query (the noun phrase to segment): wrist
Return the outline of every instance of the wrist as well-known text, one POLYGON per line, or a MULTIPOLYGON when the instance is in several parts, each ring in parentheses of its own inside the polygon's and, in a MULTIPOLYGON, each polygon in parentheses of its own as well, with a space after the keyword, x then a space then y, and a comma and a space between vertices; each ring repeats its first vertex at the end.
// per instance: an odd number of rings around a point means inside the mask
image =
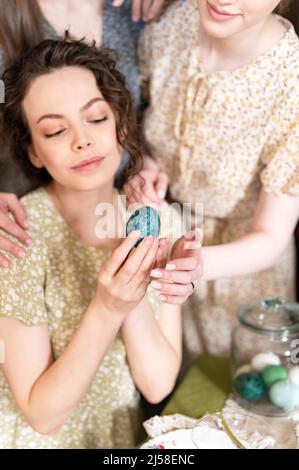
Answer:
POLYGON ((116 324, 120 324, 124 321, 125 317, 125 312, 124 312, 120 309, 113 309, 108 307, 105 303, 102 298, 97 295, 96 295, 91 302, 89 306, 89 309, 95 314, 99 317, 103 318, 110 322, 115 322, 116 324))

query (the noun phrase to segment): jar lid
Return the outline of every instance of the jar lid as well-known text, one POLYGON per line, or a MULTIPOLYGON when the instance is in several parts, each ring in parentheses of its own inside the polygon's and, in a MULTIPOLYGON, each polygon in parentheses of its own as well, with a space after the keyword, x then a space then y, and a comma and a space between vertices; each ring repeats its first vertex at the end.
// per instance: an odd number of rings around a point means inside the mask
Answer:
POLYGON ((270 298, 264 300, 246 303, 240 306, 237 313, 240 323, 254 330, 264 334, 279 335, 299 332, 299 304, 288 302, 279 298, 270 298))

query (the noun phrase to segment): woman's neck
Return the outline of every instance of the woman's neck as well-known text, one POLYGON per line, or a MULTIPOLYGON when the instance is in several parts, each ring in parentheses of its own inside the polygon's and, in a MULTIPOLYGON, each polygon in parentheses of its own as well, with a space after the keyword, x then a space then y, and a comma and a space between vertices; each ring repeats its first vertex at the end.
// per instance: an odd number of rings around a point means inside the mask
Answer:
POLYGON ((223 70, 234 70, 249 63, 268 51, 285 35, 286 28, 273 14, 264 21, 232 37, 226 38, 215 38, 208 35, 204 29, 200 25, 199 32, 199 40, 201 48, 201 58, 206 72, 213 72, 223 70))
POLYGON ((48 22, 59 36, 63 36, 67 29, 75 39, 85 38, 86 42, 90 42, 95 40, 98 45, 101 45, 103 24, 102 26, 104 0, 38 0, 39 5, 42 13, 48 22))
MULTIPOLYGON (((107 206, 111 206, 111 214, 115 216, 114 220, 109 221, 107 225, 115 224, 116 234, 121 220, 120 208, 118 205, 118 194, 111 183, 108 184, 99 190, 89 191, 79 191, 63 187, 56 182, 51 182, 46 189, 54 205, 69 227, 85 244, 105 248, 114 248, 119 243, 116 238, 112 237, 105 239, 99 237, 96 233, 96 226, 98 221, 105 213, 107 206), (101 210, 101 204, 103 204, 103 210, 101 210)), ((106 216, 108 218, 109 212, 106 216)))

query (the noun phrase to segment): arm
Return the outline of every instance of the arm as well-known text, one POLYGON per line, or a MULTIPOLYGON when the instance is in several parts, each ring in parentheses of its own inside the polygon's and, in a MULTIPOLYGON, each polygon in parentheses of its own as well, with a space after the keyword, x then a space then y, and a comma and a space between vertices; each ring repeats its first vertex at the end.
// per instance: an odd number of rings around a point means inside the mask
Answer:
POLYGON ((175 305, 162 304, 158 320, 155 318, 148 299, 146 296, 141 303, 130 314, 124 322, 122 328, 124 341, 126 346, 128 360, 133 378, 137 386, 148 401, 152 403, 159 402, 172 391, 180 368, 181 360, 181 316, 180 307, 175 305))
POLYGON ((98 290, 82 319, 75 334, 58 359, 53 358, 47 326, 29 327, 15 318, 0 318, 0 338, 5 344, 7 361, 2 367, 17 405, 32 427, 41 433, 52 434, 61 427, 76 408, 87 392, 109 347, 125 318, 141 301, 146 292, 149 281, 149 272, 156 255, 157 242, 148 237, 140 243, 134 253, 128 256, 140 235, 139 231, 133 231, 113 253, 100 272, 98 290))
POLYGON ((236 241, 221 245, 202 247, 203 271, 204 269, 203 279, 210 280, 225 277, 240 276, 266 269, 273 265, 283 251, 290 240, 296 226, 299 214, 299 197, 284 195, 277 195, 266 192, 262 190, 256 210, 252 221, 250 230, 248 234, 236 241))
MULTIPOLYGON (((0 193, 0 229, 12 235, 25 246, 21 247, 2 235, 0 235, 0 250, 12 253, 15 257, 23 257, 25 254, 25 247, 30 245, 32 242, 31 236, 25 231, 28 229, 28 224, 25 211, 15 194, 11 193, 0 193), (9 216, 8 218, 8 213, 12 214, 15 220, 14 222, 9 216)), ((10 264, 9 260, 4 255, 0 255, 0 267, 8 267, 10 264)))
POLYGON ((150 274, 158 280, 160 285, 159 292, 165 296, 168 303, 183 303, 193 290, 190 286, 190 282, 201 280, 213 280, 225 277, 240 276, 266 269, 274 264, 289 242, 294 231, 299 215, 299 197, 287 195, 276 195, 262 190, 249 232, 243 237, 230 243, 219 245, 201 247, 201 235, 197 234, 195 229, 193 236, 195 238, 186 245, 186 235, 177 241, 171 253, 171 261, 168 269, 156 269, 150 274))
POLYGON ((111 315, 95 302, 90 304, 76 333, 59 358, 55 361, 52 354, 50 340, 47 326, 31 327, 16 319, 0 318, 0 324, 1 338, 6 346, 6 362, 2 368, 14 397, 17 405, 31 426, 39 432, 45 434, 53 434, 60 428, 76 408, 89 389, 92 381, 103 359, 121 324, 122 318, 111 315))
MULTIPOLYGON (((141 20, 141 19, 145 22, 149 21, 157 17, 161 11, 164 3, 165 5, 165 0, 152 0, 148 1, 144 0, 132 0, 132 20, 137 22, 141 20)), ((113 6, 118 7, 123 5, 124 0, 113 0, 113 6)))

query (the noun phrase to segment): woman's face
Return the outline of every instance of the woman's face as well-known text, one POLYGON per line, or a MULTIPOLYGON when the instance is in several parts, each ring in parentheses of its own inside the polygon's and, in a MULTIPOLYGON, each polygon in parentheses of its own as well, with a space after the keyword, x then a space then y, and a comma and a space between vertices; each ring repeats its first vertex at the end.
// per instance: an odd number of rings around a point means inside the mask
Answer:
POLYGON ((74 189, 86 191, 98 189, 109 183, 113 184, 114 176, 121 160, 121 147, 117 141, 115 117, 112 110, 99 91, 94 74, 87 69, 79 67, 68 66, 37 78, 32 82, 23 101, 23 108, 30 131, 32 140, 29 150, 30 159, 34 166, 38 168, 45 167, 54 180, 64 187, 74 189))
POLYGON ((198 0, 201 23, 205 31, 211 36, 217 38, 229 38, 255 26, 265 20, 277 6, 281 0, 198 0))

